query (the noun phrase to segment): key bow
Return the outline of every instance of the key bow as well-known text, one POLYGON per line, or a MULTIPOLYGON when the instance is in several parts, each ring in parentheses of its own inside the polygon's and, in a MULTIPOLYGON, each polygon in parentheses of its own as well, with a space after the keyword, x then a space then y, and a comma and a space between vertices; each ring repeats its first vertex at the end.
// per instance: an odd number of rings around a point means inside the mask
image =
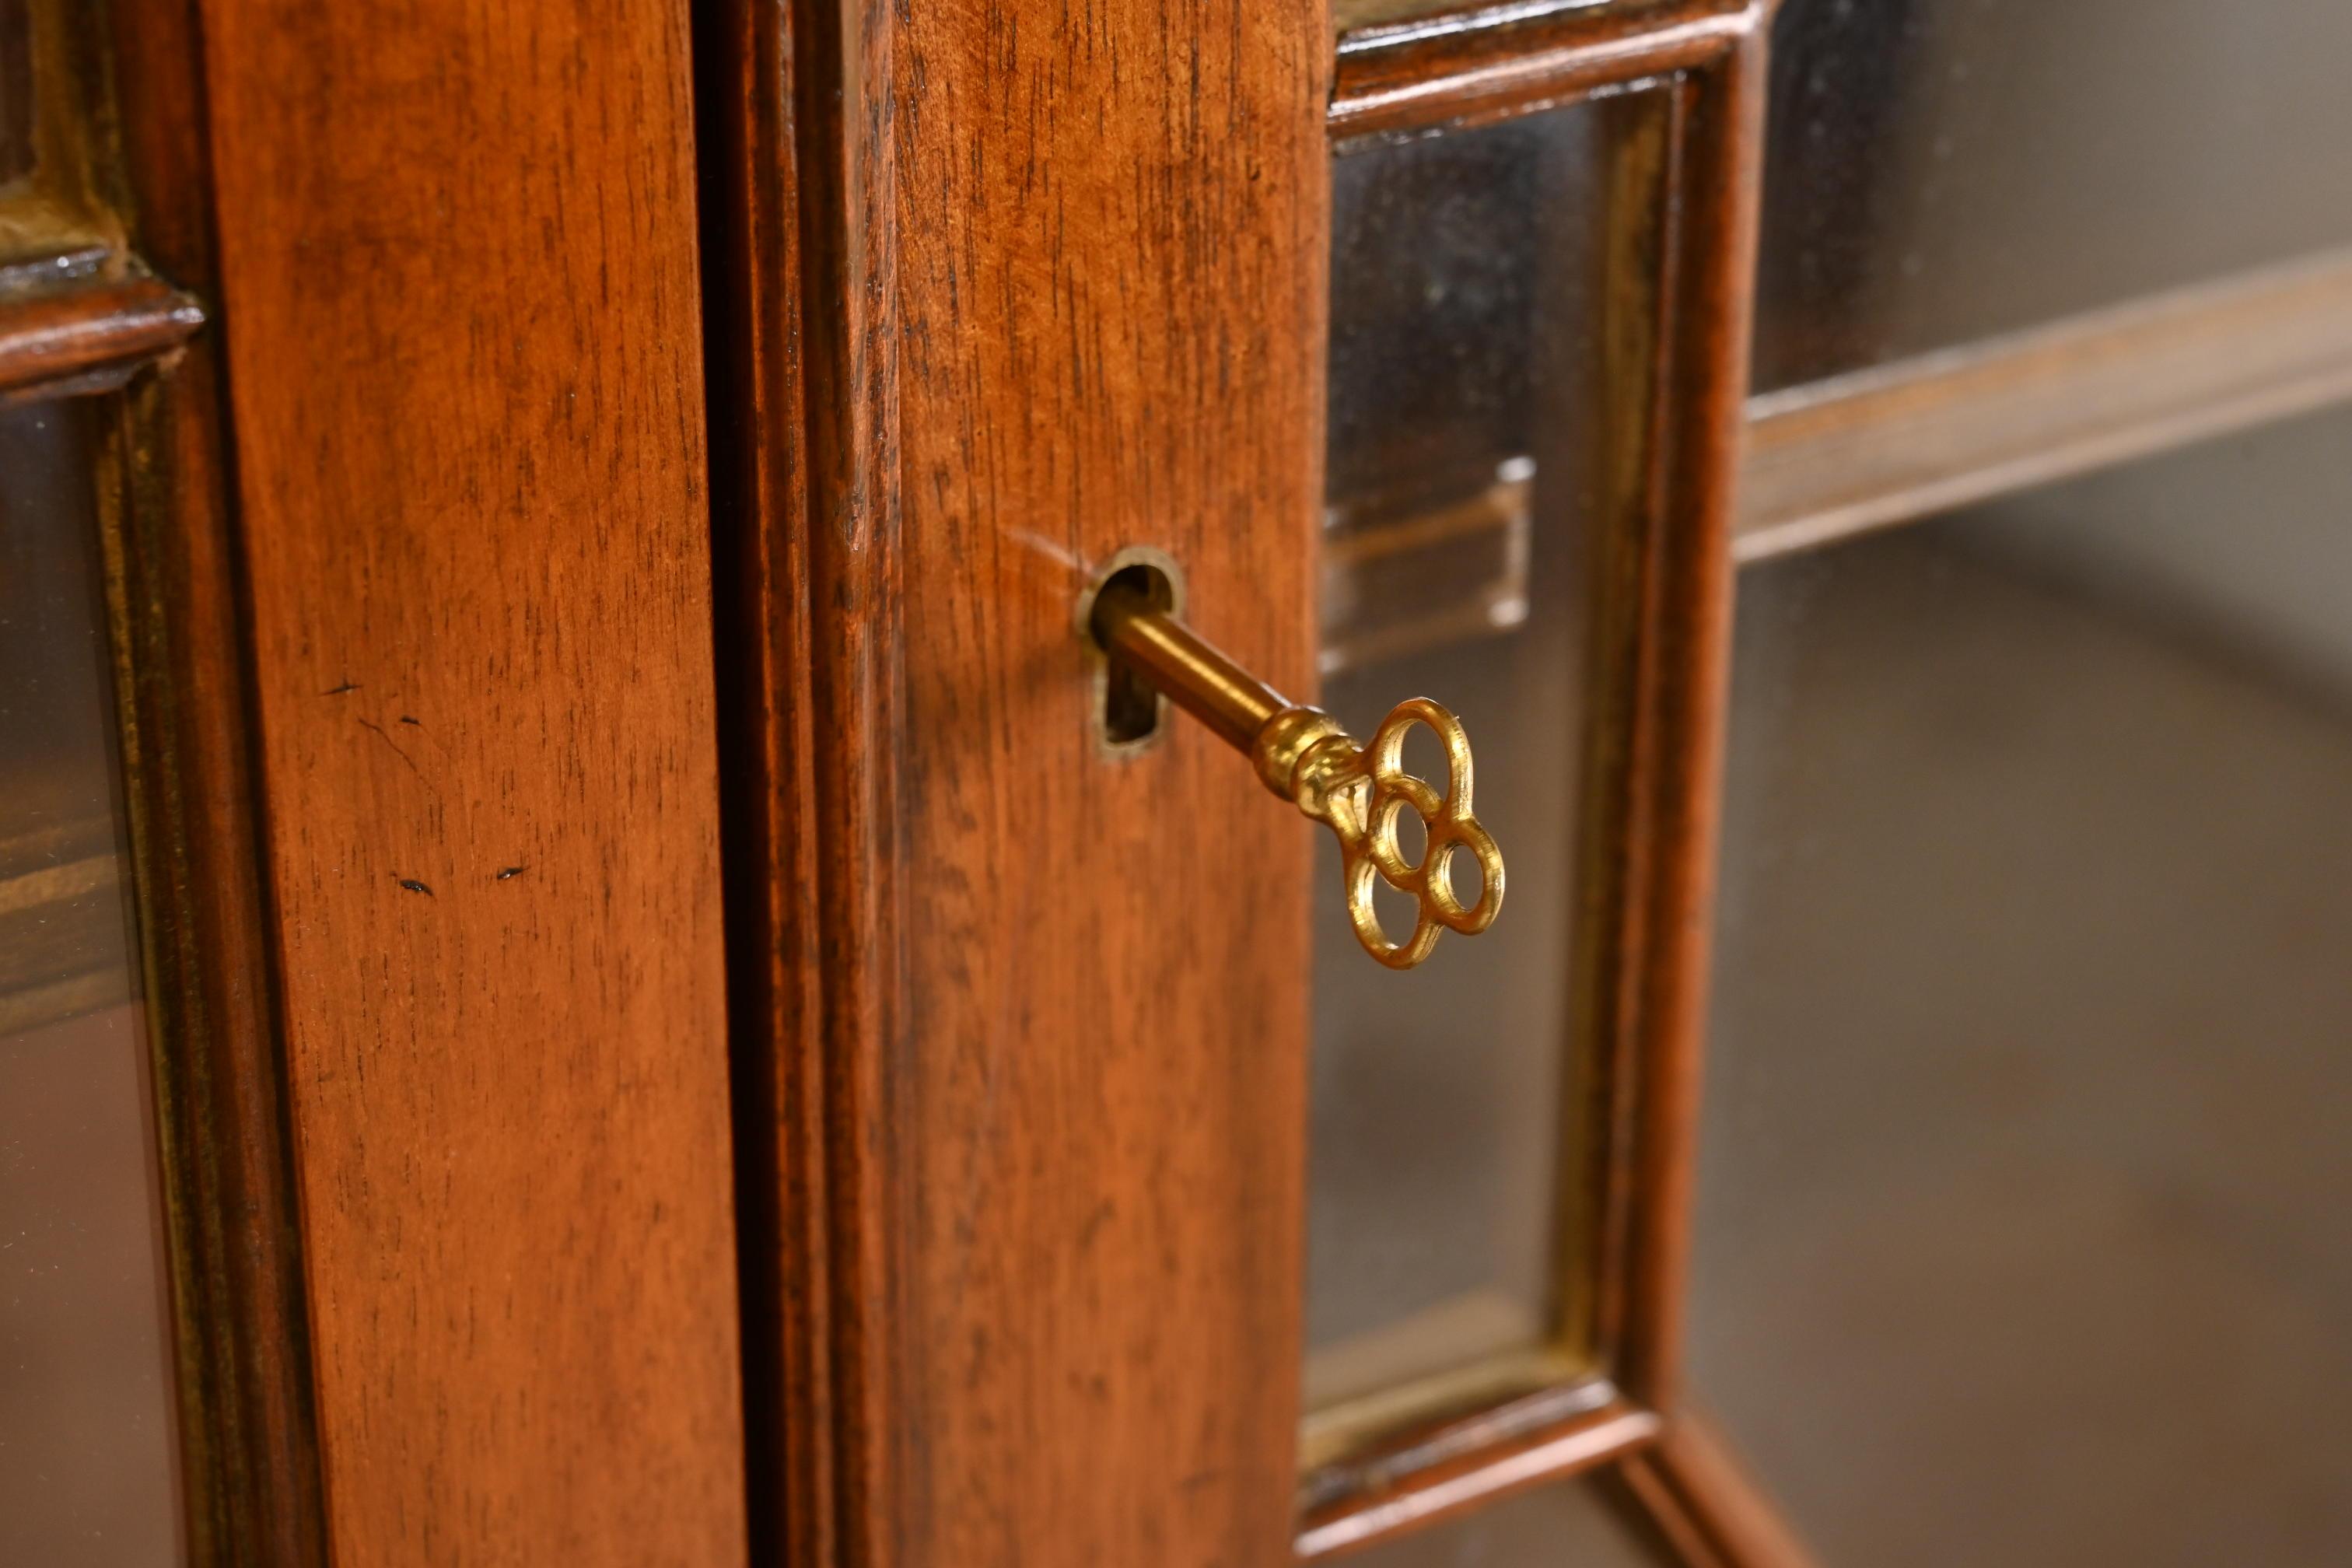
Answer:
POLYGON ((1428 698, 1412 698, 1392 708, 1367 746, 1360 746, 1319 710, 1292 710, 1311 718, 1288 728, 1297 734, 1287 792, 1303 814, 1331 827, 1341 849, 1349 920, 1360 944, 1376 960, 1395 970, 1414 967, 1429 955, 1444 929, 1472 936, 1488 929, 1500 910, 1505 883, 1504 865, 1497 846, 1473 812, 1473 760, 1465 732, 1455 715, 1428 698), (1444 750, 1447 777, 1444 792, 1402 767, 1403 741, 1416 722, 1434 731, 1444 750), (1409 939, 1391 942, 1381 925, 1374 902, 1375 877, 1416 900, 1415 926, 1409 939), (1475 903, 1464 906, 1453 887, 1447 865, 1456 850, 1466 850, 1478 864, 1482 884, 1475 903), (1407 858, 1397 830, 1407 809, 1423 823, 1424 845, 1417 861, 1407 858))

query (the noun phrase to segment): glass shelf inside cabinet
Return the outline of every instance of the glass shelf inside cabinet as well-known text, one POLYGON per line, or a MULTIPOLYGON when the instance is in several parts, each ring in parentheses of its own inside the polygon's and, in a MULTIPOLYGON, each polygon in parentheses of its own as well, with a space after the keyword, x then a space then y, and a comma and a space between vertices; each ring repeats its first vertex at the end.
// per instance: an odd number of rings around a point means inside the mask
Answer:
POLYGON ((1627 143, 1654 128, 1647 95, 1344 151, 1335 162, 1327 523, 1321 574, 1323 705, 1349 726, 1373 725, 1400 696, 1427 691, 1454 702, 1478 749, 1478 812, 1511 853, 1510 910, 1479 942, 1445 944, 1419 971, 1367 974, 1339 902, 1337 866, 1318 869, 1305 1374, 1308 1466, 1343 1456, 1396 1427, 1572 1384, 1591 1371, 1585 1194, 1593 1077, 1575 1047, 1580 844, 1593 629, 1587 610, 1612 510, 1602 301, 1623 234, 1611 214, 1629 198, 1627 143))

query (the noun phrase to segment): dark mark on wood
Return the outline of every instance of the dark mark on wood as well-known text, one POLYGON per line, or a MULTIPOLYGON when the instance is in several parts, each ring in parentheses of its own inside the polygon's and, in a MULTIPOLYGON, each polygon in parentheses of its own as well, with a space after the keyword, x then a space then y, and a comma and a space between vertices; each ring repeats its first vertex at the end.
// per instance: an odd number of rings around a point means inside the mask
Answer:
POLYGON ((361 689, 360 684, 347 679, 341 684, 326 691, 321 695, 331 696, 342 695, 361 689))
POLYGON ((426 884, 413 879, 401 878, 396 879, 401 889, 427 896, 434 896, 433 891, 426 884))
POLYGON ((363 717, 356 721, 362 726, 381 738, 420 779, 424 775, 417 764, 381 726, 363 717))
POLYGON ((413 716, 404 714, 399 716, 399 722, 404 724, 421 728, 421 721, 413 716))
POLYGON ((522 874, 527 868, 518 865, 501 868, 497 872, 495 879, 500 881, 510 879, 522 874))

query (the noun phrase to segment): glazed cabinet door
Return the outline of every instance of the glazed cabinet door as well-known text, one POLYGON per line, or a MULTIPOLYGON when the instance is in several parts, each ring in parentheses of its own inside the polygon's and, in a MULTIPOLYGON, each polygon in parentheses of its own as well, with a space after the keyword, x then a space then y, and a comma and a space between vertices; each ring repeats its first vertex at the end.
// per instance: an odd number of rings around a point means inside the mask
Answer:
POLYGON ((2347 220, 2336 7, 1629 0, 1489 5, 1436 0, 836 7, 735 0, 701 37, 721 654, 754 1540, 790 1563, 1265 1565, 1355 1552, 1368 1564, 2331 1561, 2343 1556, 2341 1143, 2318 1108, 2341 1101, 2341 530, 2347 220))
MULTIPOLYGON (((1647 1448, 1672 1399, 1685 1127, 1690 1111, 1761 81, 1760 12, 1717 3, 1381 16, 1209 0, 1063 8, 1004 0, 973 7, 724 6, 703 37, 721 668, 734 681, 726 772, 754 1538, 785 1563, 1265 1565, 1361 1547, 1647 1448)), ((1655 1528, 1554 1488, 1541 1497, 1605 1539, 1655 1528)))
POLYGON ((804 1568, 1271 1568, 1345 1555, 1368 1565, 2339 1562, 2352 1535, 2342 1408, 2347 748, 2343 405, 2352 394, 2352 234, 2336 7, 1892 0, 1130 0, 353 8, 0 2, 0 1560, 68 1563, 744 1563, 804 1568))
POLYGON ((322 8, 233 0, 110 5, 4 0, 0 32, 0 1562, 28 1565, 740 1563, 744 1525, 688 40, 685 6, 322 8))

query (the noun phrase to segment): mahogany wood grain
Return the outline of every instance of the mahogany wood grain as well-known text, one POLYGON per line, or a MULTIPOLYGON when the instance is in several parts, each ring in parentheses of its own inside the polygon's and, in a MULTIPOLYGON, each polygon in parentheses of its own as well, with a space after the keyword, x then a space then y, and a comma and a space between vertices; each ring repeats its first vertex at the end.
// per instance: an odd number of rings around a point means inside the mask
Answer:
POLYGON ((1710 66, 1736 42, 1759 30, 1770 9, 1769 0, 1620 0, 1616 4, 1542 8, 1507 4, 1441 7, 1405 17, 1355 26, 1341 32, 1329 126, 1338 141, 1425 131, 1436 125, 1465 127, 1570 102, 1594 92, 1710 66))
POLYGON ((1959 507, 2352 398, 2352 258, 2339 253, 2138 301, 2037 330, 1753 399, 1737 550, 1741 562, 1759 560, 1959 507))
POLYGON ((968 7, 914 7, 899 28, 893 78, 906 96, 898 162, 905 698, 901 837, 907 993, 887 1072, 898 1139, 889 1230, 901 1237, 896 1534, 908 1568, 1168 1568, 1280 1563, 1289 1551, 1297 1423, 1307 1038, 1308 825, 1268 800, 1246 764, 1205 731, 1171 713, 1164 742, 1132 760, 1103 755, 1089 647, 1073 620, 1091 565, 1132 544, 1164 550, 1186 573, 1192 621, 1278 689, 1312 684, 1328 201, 1323 123, 1329 34, 1320 6, 1235 0, 1107 0, 1080 13, 1038 0, 997 0, 968 7))
POLYGON ((0 396, 54 395, 118 384, 143 362, 180 343, 204 323, 204 311, 195 300, 125 259, 111 266, 107 276, 18 295, 0 295, 0 396))
MULTIPOLYGON (((819 885, 842 888, 874 889, 886 868, 838 817, 820 834, 819 775, 831 801, 882 762, 866 754, 871 728, 814 745, 818 676, 848 653, 853 688, 865 678, 853 647, 814 639, 812 515, 838 494, 811 464, 811 397, 859 398, 845 353, 855 344, 887 345, 844 320, 867 296, 852 289, 835 311, 803 320, 802 226, 816 228, 821 255, 846 254, 841 178, 811 169, 821 207, 804 202, 802 132, 835 149, 848 122, 835 108, 835 54, 810 42, 819 24, 795 21, 783 0, 734 0, 700 8, 696 43, 711 424, 713 549, 722 588, 716 605, 730 1024, 734 1037, 736 1162, 750 1522, 754 1562, 829 1565, 840 1558, 836 1485, 874 1467, 836 1465, 835 1350, 847 1348, 865 1308, 854 1299, 834 1314, 828 1118, 845 1111, 824 1080, 827 1061, 857 1059, 856 1049, 827 1051, 822 977, 829 951, 819 885), (806 79, 812 108, 804 121, 794 73, 806 79)), ((887 463, 868 461, 879 486, 895 495, 887 463)), ((845 1008, 851 975, 833 994, 845 1008)), ((858 1037, 854 1015, 839 1032, 858 1037)))
MULTIPOLYGON (((735 710, 761 732, 729 753, 757 773, 742 794, 804 809, 761 807, 766 875, 814 887, 813 909, 773 889, 757 897, 775 952, 752 1023, 772 1134, 773 1247, 772 1319, 829 1313, 831 1417, 792 1405, 792 1373, 771 1374, 785 1476, 812 1445, 830 1444, 838 1561, 916 1565, 1278 1563, 1291 1539, 1303 1166, 1307 835, 1211 736, 1177 731, 1139 760, 1112 762, 1097 742, 1092 655, 1073 617, 1091 565, 1129 543, 1160 546, 1183 566, 1200 623, 1277 684, 1311 680, 1326 228, 1322 134, 1329 39, 1318 8, 1114 0, 1082 14, 1029 0, 955 8, 808 7, 736 16, 723 32, 751 61, 724 109, 748 203, 728 309, 762 323, 740 380, 775 390, 717 444, 748 510, 730 550, 779 593, 744 605, 731 639, 768 665, 735 710), (795 1163, 812 1085, 832 1139, 819 1191, 795 1163), (819 1031, 795 969, 813 952, 823 972, 819 1031), (793 1208, 815 1202, 824 1236, 812 1249, 793 1208), (793 101, 762 97, 786 67, 793 101)), ((792 1562, 820 1562, 825 1529, 783 1521, 792 1562)))
POLYGON ((204 0, 204 48, 267 831, 267 896, 277 935, 332 1558, 340 1563, 712 1563, 744 1557, 694 209, 684 6, 588 5, 514 12, 440 3, 410 9, 395 28, 373 13, 268 0, 204 0))
POLYGON ((799 169, 801 393, 804 409, 808 670, 778 682, 806 696, 787 716, 811 735, 814 824, 796 826, 815 847, 814 932, 801 935, 824 962, 823 1024, 814 1039, 787 1037, 785 1049, 818 1050, 824 1132, 824 1214, 786 1223, 821 1227, 833 1419, 829 1430, 797 1434, 800 1447, 831 1450, 836 1560, 866 1566, 921 1560, 905 1546, 908 1453, 927 1454, 923 1414, 902 1399, 912 1225, 901 1200, 913 1152, 932 1131, 912 1121, 907 1102, 917 1064, 908 1043, 907 890, 911 850, 902 782, 910 745, 906 727, 900 361, 908 329, 900 258, 902 144, 916 100, 900 37, 904 13, 887 0, 793 0, 791 73, 799 169))

